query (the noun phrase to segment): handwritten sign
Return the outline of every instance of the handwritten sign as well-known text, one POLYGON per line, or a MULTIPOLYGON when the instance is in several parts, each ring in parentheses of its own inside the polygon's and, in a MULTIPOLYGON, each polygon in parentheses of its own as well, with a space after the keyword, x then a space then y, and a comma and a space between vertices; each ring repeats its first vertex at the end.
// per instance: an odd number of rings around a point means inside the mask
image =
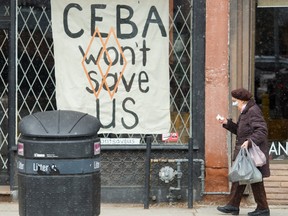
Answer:
POLYGON ((169 70, 169 0, 113 0, 109 1, 91 0, 84 1, 80 0, 51 0, 52 18, 52 26, 54 46, 57 108, 63 110, 74 110, 88 113, 97 117, 103 126, 99 133, 125 133, 160 134, 170 132, 169 70))

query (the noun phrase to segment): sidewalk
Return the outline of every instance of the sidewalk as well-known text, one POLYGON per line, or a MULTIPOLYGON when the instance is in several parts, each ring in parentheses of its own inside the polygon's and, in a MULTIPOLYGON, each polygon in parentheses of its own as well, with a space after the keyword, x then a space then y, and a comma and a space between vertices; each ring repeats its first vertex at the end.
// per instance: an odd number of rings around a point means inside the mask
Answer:
MULTIPOLYGON (((202 206, 196 205, 191 209, 183 207, 179 208, 174 206, 152 206, 148 209, 144 209, 143 205, 115 204, 101 204, 101 212, 100 216, 125 216, 129 215, 146 216, 178 216, 176 215, 183 216, 215 216, 231 215, 229 214, 223 214, 217 211, 215 206, 207 206, 209 205, 202 206)), ((0 216, 19 216, 18 211, 18 203, 16 202, 11 203, 7 202, 0 202, 0 216)), ((288 206, 270 206, 271 216, 284 216, 288 215, 288 206)), ((247 213, 254 210, 253 206, 241 208, 239 216, 243 216, 248 214, 247 213)))

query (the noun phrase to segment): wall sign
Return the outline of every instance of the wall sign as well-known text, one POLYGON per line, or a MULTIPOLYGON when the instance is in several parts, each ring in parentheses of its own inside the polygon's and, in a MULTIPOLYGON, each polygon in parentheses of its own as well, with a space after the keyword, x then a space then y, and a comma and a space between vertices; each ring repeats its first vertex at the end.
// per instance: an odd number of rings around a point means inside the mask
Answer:
POLYGON ((277 160, 283 160, 288 159, 288 142, 286 142, 273 141, 270 146, 269 153, 270 159, 277 160))

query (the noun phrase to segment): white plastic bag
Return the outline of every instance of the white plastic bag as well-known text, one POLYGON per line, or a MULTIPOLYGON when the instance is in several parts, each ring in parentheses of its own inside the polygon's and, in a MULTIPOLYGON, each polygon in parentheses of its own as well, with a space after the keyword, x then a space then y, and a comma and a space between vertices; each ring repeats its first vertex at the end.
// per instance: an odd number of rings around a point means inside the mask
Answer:
POLYGON ((251 162, 251 158, 247 149, 243 148, 241 148, 235 160, 230 172, 229 173, 229 180, 232 182, 247 181, 251 179, 253 175, 253 165, 251 162))
POLYGON ((249 148, 249 152, 251 156, 252 159, 257 167, 260 167, 266 164, 266 157, 265 155, 257 145, 251 140, 252 144, 252 146, 253 147, 249 148))
POLYGON ((246 149, 248 159, 251 164, 253 171, 253 173, 250 179, 248 180, 243 180, 239 181, 240 186, 242 184, 251 184, 259 182, 262 182, 263 180, 262 174, 258 168, 256 166, 253 160, 252 159, 250 154, 248 150, 246 148, 245 151, 246 149))

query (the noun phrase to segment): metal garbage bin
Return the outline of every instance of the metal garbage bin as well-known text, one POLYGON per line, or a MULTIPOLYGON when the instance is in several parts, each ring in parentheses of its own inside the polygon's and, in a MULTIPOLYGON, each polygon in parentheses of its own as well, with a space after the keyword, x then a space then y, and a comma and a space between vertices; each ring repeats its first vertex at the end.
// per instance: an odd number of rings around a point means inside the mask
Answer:
POLYGON ((100 140, 97 134, 101 126, 98 119, 90 115, 79 112, 66 110, 64 111, 50 111, 37 113, 24 117, 20 123, 19 128, 21 135, 18 141, 18 159, 17 163, 18 173, 18 186, 19 212, 20 216, 98 216, 100 212, 100 140))

